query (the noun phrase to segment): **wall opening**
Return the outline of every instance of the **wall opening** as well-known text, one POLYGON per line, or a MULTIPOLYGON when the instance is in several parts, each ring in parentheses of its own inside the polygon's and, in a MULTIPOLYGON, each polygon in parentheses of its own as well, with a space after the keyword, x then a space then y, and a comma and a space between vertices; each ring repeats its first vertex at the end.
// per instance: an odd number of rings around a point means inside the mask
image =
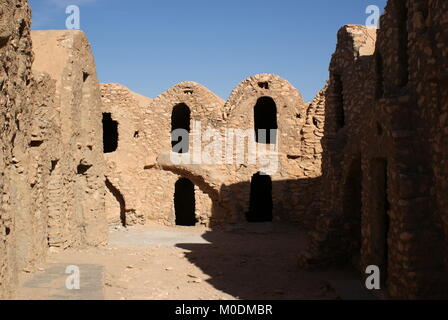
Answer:
POLYGON ((252 177, 251 183, 250 198, 250 202, 249 211, 247 215, 247 222, 269 222, 273 220, 272 183, 271 176, 258 173, 252 177))
POLYGON ((103 121, 102 119, 103 127, 103 137, 104 153, 111 153, 116 151, 118 146, 118 122, 113 120, 112 117, 111 113, 103 113, 103 121))
POLYGON ((380 267, 382 276, 381 278, 383 283, 385 284, 387 280, 389 257, 388 243, 390 226, 390 221, 389 214, 390 206, 388 192, 388 164, 386 159, 375 159, 372 163, 372 180, 373 184, 372 195, 373 214, 371 218, 372 224, 373 250, 376 254, 374 263, 380 267))
POLYGON ((86 82, 90 75, 89 73, 85 72, 83 72, 83 82, 86 82))
POLYGON ((269 89, 269 83, 267 82, 258 82, 258 86, 263 89, 269 89))
POLYGON ((407 86, 409 79, 409 57, 408 38, 409 34, 408 29, 408 12, 407 1, 396 1, 396 8, 397 12, 398 24, 399 50, 399 65, 400 69, 399 74, 400 86, 407 86))
POLYGON ((348 175, 344 187, 344 192, 343 205, 344 215, 349 223, 349 237, 351 244, 349 251, 353 258, 353 263, 357 268, 360 264, 361 235, 362 197, 362 178, 361 159, 359 158, 353 161, 349 169, 348 175))
POLYGON ((262 97, 258 99, 258 100, 254 108, 254 125, 256 142, 266 144, 275 144, 277 140, 277 131, 278 127, 277 122, 277 109, 275 101, 270 97, 262 97))
POLYGON ((197 222, 195 214, 195 197, 194 184, 190 180, 185 178, 182 178, 177 181, 175 185, 174 202, 176 221, 176 225, 183 226, 195 226, 197 222))
POLYGON ((334 91, 335 113, 336 130, 342 129, 345 125, 345 119, 344 102, 343 87, 343 83, 342 79, 340 75, 334 75, 334 91))
POLYGON ((123 196, 117 188, 107 179, 106 180, 105 184, 109 191, 115 198, 119 204, 120 208, 120 220, 123 227, 127 227, 126 216, 126 209, 125 200, 123 196))
POLYGON ((172 151, 179 153, 188 153, 189 149, 189 135, 184 137, 185 141, 180 137, 174 135, 174 131, 178 129, 182 129, 190 133, 190 119, 191 115, 190 108, 186 104, 182 103, 175 106, 172 111, 171 123, 172 145, 172 151))

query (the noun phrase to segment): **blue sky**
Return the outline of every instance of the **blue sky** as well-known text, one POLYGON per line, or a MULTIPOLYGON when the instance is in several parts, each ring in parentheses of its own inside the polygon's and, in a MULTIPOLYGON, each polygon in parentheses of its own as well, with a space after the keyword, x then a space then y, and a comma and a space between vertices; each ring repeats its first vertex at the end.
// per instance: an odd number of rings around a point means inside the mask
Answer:
POLYGON ((377 5, 382 11, 387 0, 193 0, 187 1, 171 0, 29 0, 33 13, 33 29, 65 29, 65 6, 72 4, 79 5, 81 12, 81 29, 86 32, 92 44, 100 81, 106 83, 110 82, 123 84, 134 91, 149 97, 155 97, 176 83, 183 81, 195 81, 207 87, 226 100, 232 89, 240 82, 249 76, 259 73, 274 73, 286 79, 301 92, 307 102, 324 86, 328 76, 328 67, 331 56, 335 49, 337 31, 343 24, 364 24, 367 17, 365 11, 368 5, 377 5))

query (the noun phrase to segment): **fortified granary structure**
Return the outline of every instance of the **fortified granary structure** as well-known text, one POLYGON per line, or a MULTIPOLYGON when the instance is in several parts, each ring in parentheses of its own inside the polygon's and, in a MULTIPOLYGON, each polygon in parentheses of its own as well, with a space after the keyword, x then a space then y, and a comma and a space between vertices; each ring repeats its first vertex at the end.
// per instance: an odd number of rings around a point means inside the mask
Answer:
POLYGON ((202 225, 213 227, 226 223, 288 221, 309 232, 309 247, 299 258, 299 268, 313 268, 349 262, 356 266, 363 282, 367 265, 379 265, 390 298, 448 298, 448 201, 444 195, 448 185, 448 2, 433 0, 389 0, 378 30, 356 25, 346 25, 339 30, 336 50, 331 60, 329 81, 312 102, 304 102, 299 92, 287 81, 273 74, 259 74, 242 81, 225 101, 195 82, 181 82, 155 98, 141 96, 118 84, 98 84, 94 60, 87 37, 80 31, 30 31, 31 13, 26 0, 3 0, 0 6, 0 118, 2 146, 0 156, 0 298, 13 298, 19 272, 34 270, 36 264, 44 259, 49 249, 58 250, 84 245, 95 246, 107 244, 107 228, 152 223, 189 226, 202 225))

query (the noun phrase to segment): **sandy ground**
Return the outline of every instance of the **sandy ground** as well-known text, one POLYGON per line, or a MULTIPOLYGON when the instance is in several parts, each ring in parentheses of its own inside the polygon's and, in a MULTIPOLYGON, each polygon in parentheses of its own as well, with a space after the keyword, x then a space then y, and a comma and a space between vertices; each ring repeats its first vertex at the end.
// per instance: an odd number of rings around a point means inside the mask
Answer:
POLYGON ((21 274, 18 299, 56 299, 60 300, 83 299, 180 299, 184 300, 281 299, 372 299, 370 293, 363 288, 358 275, 352 270, 330 270, 315 272, 304 271, 297 267, 297 256, 306 246, 306 232, 300 231, 295 225, 280 223, 234 225, 212 230, 198 227, 189 228, 177 227, 145 226, 125 228, 110 231, 108 246, 98 248, 72 249, 61 252, 52 252, 44 264, 39 265, 36 272, 21 274), (66 281, 70 274, 65 274, 69 265, 77 266, 80 271, 80 290, 67 290, 66 281))

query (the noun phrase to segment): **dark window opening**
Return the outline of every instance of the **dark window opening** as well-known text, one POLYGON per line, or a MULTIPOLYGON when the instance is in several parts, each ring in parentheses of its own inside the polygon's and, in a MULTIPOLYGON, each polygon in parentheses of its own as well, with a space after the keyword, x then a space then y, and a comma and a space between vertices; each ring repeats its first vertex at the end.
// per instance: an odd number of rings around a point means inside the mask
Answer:
POLYGON ((257 143, 271 144, 275 144, 277 140, 277 131, 278 127, 277 122, 277 108, 274 100, 270 97, 262 97, 258 99, 258 100, 254 108, 254 115, 255 137, 257 143))
POLYGON ((389 215, 390 205, 388 197, 388 164, 386 159, 377 159, 372 162, 372 174, 373 188, 372 193, 373 217, 373 229, 372 236, 374 237, 373 246, 374 246, 373 250, 376 254, 374 263, 379 266, 382 271, 382 276, 381 278, 384 285, 387 280, 388 263, 389 257, 388 242, 390 226, 390 219, 389 215))
POLYGON ((10 229, 9 227, 5 227, 5 233, 7 237, 9 235, 11 230, 10 229))
POLYGON ((186 141, 183 141, 182 137, 178 137, 174 136, 174 131, 178 129, 182 129, 190 133, 190 115, 191 115, 189 107, 186 104, 182 103, 177 105, 173 108, 171 120, 172 144, 173 152, 182 153, 188 153, 189 149, 189 135, 185 137, 186 141), (179 150, 174 150, 175 145, 180 145, 183 147, 179 150))
POLYGON ((184 90, 184 94, 191 95, 195 92, 194 91, 190 89, 186 89, 188 90, 184 90))
POLYGON ((115 198, 119 204, 120 208, 120 220, 123 227, 127 227, 126 216, 126 209, 125 200, 123 196, 117 188, 107 179, 106 178, 106 183, 105 181, 106 186, 115 198))
MULTIPOLYGON (((10 38, 9 35, 7 36, 0 36, 0 48, 2 48, 6 46, 7 45, 10 38)), ((3 87, 3 82, 2 85, 3 87)))
POLYGON ((399 65, 400 69, 399 76, 400 81, 399 86, 407 86, 409 79, 409 65, 408 38, 409 34, 408 29, 408 12, 407 1, 396 1, 397 9, 396 7, 398 18, 398 25, 399 47, 399 65))
POLYGON ((269 89, 269 83, 267 82, 259 82, 258 85, 259 87, 265 89, 269 89))
POLYGON ((43 143, 43 141, 39 140, 33 140, 35 141, 31 141, 29 144, 30 147, 40 147, 43 143))
POLYGON ((77 174, 82 175, 84 175, 92 166, 93 165, 89 165, 79 164, 77 167, 77 174))
POLYGON ((375 96, 376 94, 376 99, 380 99, 384 97, 384 64, 382 56, 380 52, 377 52, 375 56, 376 72, 376 89, 375 96))
POLYGON ((85 72, 83 72, 83 82, 86 82, 89 76, 89 73, 85 72))
POLYGON ((175 186, 174 201, 176 221, 176 225, 183 226, 196 226, 197 220, 195 214, 195 196, 194 185, 189 179, 181 178, 176 182, 175 186))
POLYGON ((135 131, 134 134, 134 138, 139 138, 139 131, 135 131))
POLYGON ((340 75, 334 75, 334 90, 335 112, 335 117, 336 125, 337 129, 342 129, 345 125, 345 119, 344 102, 343 83, 342 79, 340 75))
POLYGON ((54 172, 54 169, 55 171, 57 165, 59 161, 60 160, 52 160, 51 163, 50 173, 54 172))
POLYGON ((270 222, 273 220, 273 216, 272 185, 272 181, 270 175, 263 175, 260 173, 256 173, 252 178, 251 183, 250 198, 250 202, 249 211, 246 218, 248 222, 270 222))
POLYGON ((21 39, 24 34, 24 32, 27 26, 27 24, 25 20, 22 20, 19 27, 19 36, 21 39))
POLYGON ((112 117, 111 113, 103 113, 103 121, 102 119, 103 127, 103 137, 104 153, 111 153, 116 151, 118 146, 118 122, 113 120, 112 117))

